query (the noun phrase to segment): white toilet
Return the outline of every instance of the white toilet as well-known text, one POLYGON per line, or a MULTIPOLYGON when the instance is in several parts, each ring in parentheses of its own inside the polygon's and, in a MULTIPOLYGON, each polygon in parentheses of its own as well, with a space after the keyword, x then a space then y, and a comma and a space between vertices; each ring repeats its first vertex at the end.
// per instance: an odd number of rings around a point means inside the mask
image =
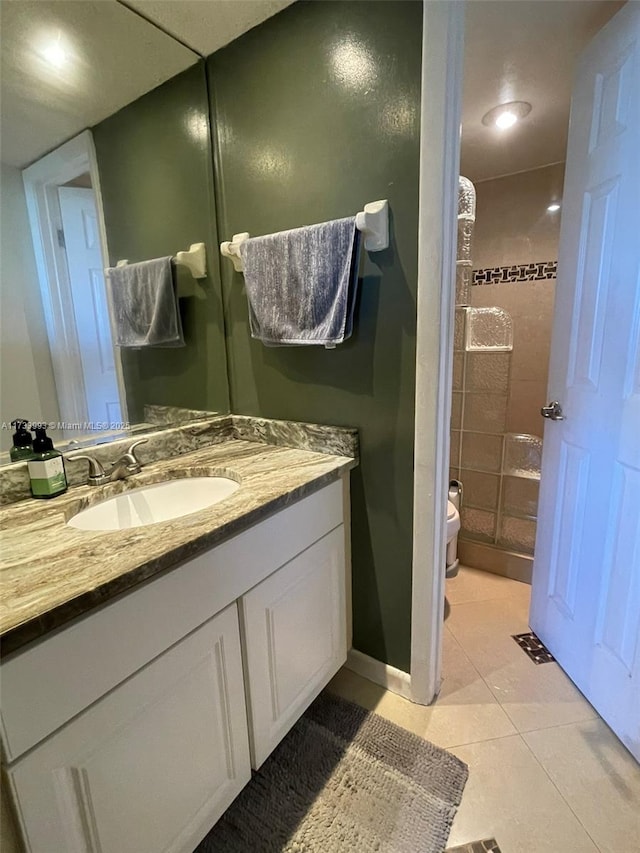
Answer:
POLYGON ((459 561, 457 554, 457 536, 461 525, 459 511, 451 500, 447 500, 447 507, 446 536, 447 545, 446 554, 446 578, 454 577, 458 574, 459 561))

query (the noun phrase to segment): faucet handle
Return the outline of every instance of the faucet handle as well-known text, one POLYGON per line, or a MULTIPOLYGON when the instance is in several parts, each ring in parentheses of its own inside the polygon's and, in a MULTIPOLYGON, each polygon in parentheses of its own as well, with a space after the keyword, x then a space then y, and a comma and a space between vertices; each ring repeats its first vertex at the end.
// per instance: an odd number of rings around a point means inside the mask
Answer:
POLYGON ((89 470, 88 483, 91 485, 102 485, 108 478, 104 468, 100 461, 86 454, 79 454, 72 456, 65 456, 64 458, 68 461, 85 460, 89 462, 89 470))
POLYGON ((140 467, 141 464, 135 453, 135 449, 139 446, 143 444, 148 443, 148 439, 142 438, 132 443, 123 458, 127 459, 128 463, 132 465, 140 467))

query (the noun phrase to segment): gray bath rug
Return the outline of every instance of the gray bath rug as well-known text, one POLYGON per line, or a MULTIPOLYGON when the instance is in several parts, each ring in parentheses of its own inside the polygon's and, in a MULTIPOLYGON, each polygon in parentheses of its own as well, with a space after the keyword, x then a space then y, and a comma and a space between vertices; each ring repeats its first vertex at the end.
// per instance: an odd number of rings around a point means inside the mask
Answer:
POLYGON ((264 764, 197 849, 196 853, 374 853, 443 853, 453 819, 468 776, 467 766, 453 755, 378 716, 326 692, 319 697, 264 764))

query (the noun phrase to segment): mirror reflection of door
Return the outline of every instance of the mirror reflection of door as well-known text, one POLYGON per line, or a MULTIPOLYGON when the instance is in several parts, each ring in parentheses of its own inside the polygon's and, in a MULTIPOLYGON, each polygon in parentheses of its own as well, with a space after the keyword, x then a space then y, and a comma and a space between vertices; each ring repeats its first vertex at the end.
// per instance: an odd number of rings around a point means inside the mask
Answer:
POLYGON ((76 326, 89 422, 97 426, 101 423, 107 425, 121 422, 121 415, 113 348, 101 255, 97 214, 94 193, 92 187, 62 186, 58 189, 68 270, 70 292, 76 326))
POLYGON ((23 180, 42 308, 46 326, 46 335, 57 400, 57 414, 50 413, 43 399, 32 399, 22 416, 56 423, 50 431, 53 440, 80 439, 91 434, 119 431, 126 420, 125 400, 119 356, 113 345, 109 305, 103 272, 108 254, 102 223, 101 195, 91 131, 85 131, 43 157, 22 171, 23 180))

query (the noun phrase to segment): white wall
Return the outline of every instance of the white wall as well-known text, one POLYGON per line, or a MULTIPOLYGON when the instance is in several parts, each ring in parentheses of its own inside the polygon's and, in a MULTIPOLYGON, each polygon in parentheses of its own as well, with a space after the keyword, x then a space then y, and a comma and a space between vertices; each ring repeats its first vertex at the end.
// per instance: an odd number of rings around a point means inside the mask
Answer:
MULTIPOLYGON (((56 390, 38 282, 21 173, 19 169, 1 164, 0 211, 0 421, 7 424, 16 417, 50 421, 59 420, 56 390)), ((0 450, 7 450, 11 445, 11 429, 1 429, 0 434, 0 450)))

